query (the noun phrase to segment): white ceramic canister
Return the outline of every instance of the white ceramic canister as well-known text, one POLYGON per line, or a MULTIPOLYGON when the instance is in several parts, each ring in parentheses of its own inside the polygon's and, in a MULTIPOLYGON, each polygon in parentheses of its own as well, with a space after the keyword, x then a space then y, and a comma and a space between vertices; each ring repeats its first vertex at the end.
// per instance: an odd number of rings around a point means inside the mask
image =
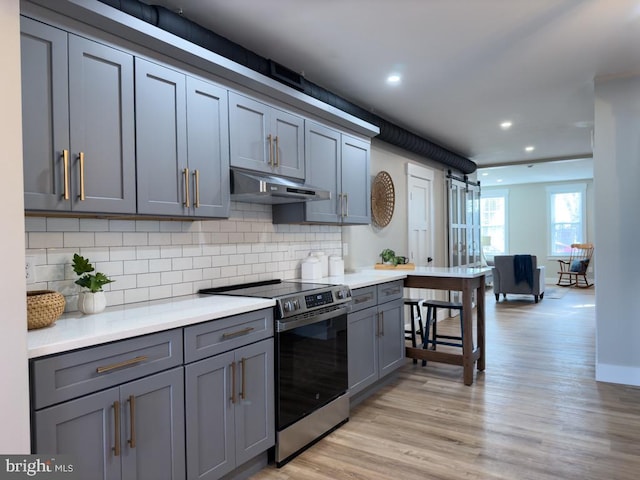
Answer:
POLYGON ((331 255, 329 258, 329 276, 340 276, 344 275, 344 260, 339 256, 335 255, 331 255))
POLYGON ((309 256, 302 261, 301 266, 301 278, 304 280, 311 280, 318 279, 322 278, 322 269, 320 260, 314 256, 309 256))
POLYGON ((321 266, 322 276, 324 277, 329 275, 329 268, 328 257, 325 252, 321 251, 314 251, 309 254, 319 259, 321 266))

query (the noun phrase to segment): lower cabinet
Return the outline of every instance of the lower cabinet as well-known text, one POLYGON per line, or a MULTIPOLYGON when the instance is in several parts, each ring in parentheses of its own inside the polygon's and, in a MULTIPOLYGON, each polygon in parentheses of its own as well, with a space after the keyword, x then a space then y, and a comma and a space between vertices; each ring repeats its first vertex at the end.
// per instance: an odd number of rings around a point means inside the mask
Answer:
POLYGON ((39 410, 35 414, 35 453, 70 454, 76 473, 83 479, 112 480, 120 479, 177 480, 185 478, 184 418, 184 396, 183 367, 173 369, 57 405, 39 410))
POLYGON ((351 396, 357 394, 403 365, 405 361, 404 326, 404 306, 402 298, 402 281, 382 284, 377 286, 355 289, 352 293, 355 311, 348 316, 349 389, 351 396))
POLYGON ((185 367, 186 403, 187 474, 189 479, 218 479, 273 446, 275 441, 274 412, 274 373, 273 342, 271 338, 196 362, 185 367))

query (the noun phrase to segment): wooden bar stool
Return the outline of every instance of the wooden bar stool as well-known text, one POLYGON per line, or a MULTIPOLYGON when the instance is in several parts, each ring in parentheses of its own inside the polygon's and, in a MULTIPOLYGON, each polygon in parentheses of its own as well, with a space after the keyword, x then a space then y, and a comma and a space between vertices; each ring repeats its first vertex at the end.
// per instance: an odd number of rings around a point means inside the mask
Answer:
MULTIPOLYGON (((410 306, 410 329, 405 329, 405 340, 411 340, 413 348, 417 347, 416 328, 416 321, 418 326, 417 331, 420 336, 421 343, 424 343, 424 326, 422 314, 422 310, 425 300, 423 299, 416 299, 404 298, 404 304, 410 306)), ((413 359, 413 364, 417 363, 417 359, 413 359)))
POLYGON ((444 345, 463 348, 462 340, 464 335, 463 320, 463 304, 458 302, 434 300, 426 300, 423 305, 427 307, 426 324, 426 335, 423 339, 423 348, 426 349, 436 350, 436 344, 444 345), (442 335, 437 333, 437 308, 460 310, 460 336, 452 335, 442 335), (431 338, 429 335, 430 329, 432 332, 431 338))

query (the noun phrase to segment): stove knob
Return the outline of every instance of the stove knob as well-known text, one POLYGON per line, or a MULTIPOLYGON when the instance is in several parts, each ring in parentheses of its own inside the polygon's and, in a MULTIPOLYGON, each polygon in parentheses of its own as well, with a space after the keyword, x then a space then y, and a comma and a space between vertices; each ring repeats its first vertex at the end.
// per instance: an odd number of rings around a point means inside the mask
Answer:
POLYGON ((284 311, 287 312, 291 312, 294 308, 293 303, 290 301, 285 301, 283 305, 284 311))
POLYGON ((300 309, 300 304, 298 299, 297 299, 293 301, 293 309, 296 310, 300 309))
POLYGON ((339 290, 337 293, 338 300, 339 299, 346 299, 348 296, 348 291, 346 290, 339 290))

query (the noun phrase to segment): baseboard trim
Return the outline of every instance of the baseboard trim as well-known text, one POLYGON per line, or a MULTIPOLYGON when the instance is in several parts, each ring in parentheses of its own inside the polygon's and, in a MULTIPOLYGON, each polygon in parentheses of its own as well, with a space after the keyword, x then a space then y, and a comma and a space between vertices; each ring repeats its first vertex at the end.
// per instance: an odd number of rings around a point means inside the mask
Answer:
POLYGON ((610 383, 634 386, 640 386, 640 367, 635 367, 615 365, 605 364, 596 364, 596 381, 610 383))

